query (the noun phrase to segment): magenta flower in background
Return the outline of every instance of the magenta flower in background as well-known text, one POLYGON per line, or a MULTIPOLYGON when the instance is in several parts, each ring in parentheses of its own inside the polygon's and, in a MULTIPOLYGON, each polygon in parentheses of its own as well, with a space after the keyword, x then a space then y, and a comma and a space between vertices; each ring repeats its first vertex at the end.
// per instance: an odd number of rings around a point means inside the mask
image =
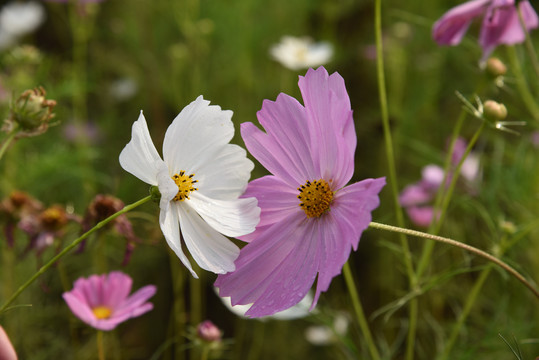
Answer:
MULTIPOLYGON (((417 182, 409 185, 404 188, 399 197, 400 204, 405 210, 412 223, 417 226, 427 228, 431 223, 434 217, 434 210, 433 203, 439 188, 444 182, 445 172, 439 165, 429 164, 422 169, 422 178, 417 182)), ((460 174, 464 180, 464 184, 469 194, 476 194, 478 182, 481 174, 480 169, 479 156, 472 152, 465 159, 460 170, 460 174)), ((451 167, 445 183, 448 186, 453 175, 454 170, 464 155, 468 143, 462 138, 456 138, 451 157, 451 167)))
POLYGON ((272 174, 250 182, 244 197, 255 196, 262 211, 260 222, 255 231, 239 238, 249 243, 240 252, 234 272, 220 275, 215 284, 220 290, 220 296, 231 297, 232 305, 253 304, 245 315, 252 317, 267 316, 291 307, 302 300, 318 276, 316 291, 311 309, 316 305, 320 293, 327 290, 333 277, 339 275, 353 247, 356 251, 362 231, 367 228, 371 220, 371 213, 379 204, 378 194, 385 184, 385 178, 369 179, 346 186, 353 174, 356 137, 350 103, 343 79, 337 72, 329 76, 325 68, 309 69, 305 77, 300 77, 299 85, 304 101, 304 107, 296 99, 281 93, 275 102, 266 100, 257 115, 265 133, 251 123, 241 124, 241 134, 249 151, 272 174))
MULTIPOLYGON (((432 34, 434 40, 441 45, 455 45, 459 44, 471 23, 476 18, 483 16, 479 37, 479 43, 483 50, 482 61, 486 60, 495 47, 502 44, 509 45, 523 42, 525 39, 525 33, 519 20, 518 11, 513 0, 472 0, 457 6, 451 9, 447 12, 433 25, 432 34)), ((535 11, 531 5, 527 0, 519 1, 518 6, 522 14, 527 31, 539 27, 539 19, 535 11)))
POLYGON ((106 331, 114 329, 117 325, 131 318, 137 317, 153 309, 153 304, 146 301, 155 294, 157 288, 153 285, 148 285, 140 289, 129 297, 132 285, 132 281, 131 277, 121 272, 116 271, 109 274, 97 275, 93 275, 88 278, 80 278, 74 282, 74 288, 70 291, 63 294, 64 299, 74 315, 89 325, 97 329, 106 331))

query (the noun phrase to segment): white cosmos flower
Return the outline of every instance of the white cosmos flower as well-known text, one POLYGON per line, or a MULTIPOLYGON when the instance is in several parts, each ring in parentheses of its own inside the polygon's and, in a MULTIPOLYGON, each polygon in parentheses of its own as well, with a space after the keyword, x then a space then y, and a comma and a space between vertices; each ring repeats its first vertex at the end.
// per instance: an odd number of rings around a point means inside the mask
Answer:
POLYGON ((283 36, 279 44, 273 45, 270 49, 270 53, 273 58, 284 66, 292 70, 296 70, 308 68, 315 68, 328 62, 333 57, 333 49, 330 43, 322 42, 314 43, 309 37, 301 37, 283 36))
POLYGON ((229 143, 234 134, 234 128, 231 120, 232 112, 213 105, 200 96, 183 109, 166 131, 163 146, 163 160, 159 155, 151 139, 146 121, 142 113, 132 127, 132 138, 122 151, 119 158, 121 167, 148 184, 157 186, 161 194, 159 223, 167 243, 193 275, 197 277, 182 249, 180 230, 185 245, 194 259, 201 268, 217 273, 225 273, 235 270, 234 261, 239 256, 239 250, 226 236, 236 237, 253 232, 259 221, 260 209, 255 198, 238 198, 243 194, 254 165, 246 156, 246 151, 240 147, 229 143))

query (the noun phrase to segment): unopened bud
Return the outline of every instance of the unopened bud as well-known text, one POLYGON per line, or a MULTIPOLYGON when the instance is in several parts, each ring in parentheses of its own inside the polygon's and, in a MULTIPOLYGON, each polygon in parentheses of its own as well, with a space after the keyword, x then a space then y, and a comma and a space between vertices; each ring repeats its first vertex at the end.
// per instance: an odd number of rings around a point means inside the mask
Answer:
POLYGON ((507 116, 507 109, 504 105, 492 100, 487 100, 484 104, 484 114, 487 119, 498 121, 505 119, 507 116))
POLYGON ((197 326, 197 336, 204 341, 209 342, 220 342, 222 334, 218 327, 211 322, 210 320, 206 320, 197 326))
POLYGON ((507 67, 500 59, 493 57, 487 60, 486 68, 489 74, 490 74, 495 77, 501 76, 505 75, 507 71, 507 67))

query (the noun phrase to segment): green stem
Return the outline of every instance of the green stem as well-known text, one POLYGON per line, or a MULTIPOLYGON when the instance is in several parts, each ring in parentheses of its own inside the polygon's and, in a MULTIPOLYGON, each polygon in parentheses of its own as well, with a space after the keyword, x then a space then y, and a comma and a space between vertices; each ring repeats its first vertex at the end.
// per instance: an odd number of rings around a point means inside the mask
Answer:
POLYGON ((344 276, 357 318, 359 325, 367 343, 368 348, 372 359, 380 359, 380 356, 376 347, 373 340, 368 324, 366 320, 356 286, 348 262, 346 262, 343 268, 343 272, 344 276))
POLYGON ((508 46, 507 51, 509 59, 511 66, 516 78, 516 84, 521 97, 524 104, 535 121, 539 121, 539 107, 529 89, 519 61, 514 46, 508 46))
POLYGON ((91 229, 75 240, 43 266, 28 280, 22 285, 19 288, 4 304, 0 309, 0 314, 2 314, 13 301, 30 285, 60 259, 78 245, 89 236, 105 226, 117 217, 147 202, 152 198, 148 196, 132 204, 126 206, 121 210, 98 223, 91 229))
POLYGON ((97 333, 97 338, 96 336, 97 341, 98 359, 101 360, 105 360, 104 342, 103 339, 103 331, 98 330, 97 333))
POLYGON ((494 256, 479 249, 452 239, 417 231, 384 224, 374 222, 370 222, 369 227, 393 232, 401 233, 415 237, 419 237, 439 242, 458 247, 481 257, 499 266, 522 283, 539 299, 539 291, 517 271, 509 265, 494 256))
POLYGON ((2 144, 0 148, 0 159, 1 159, 9 146, 14 139, 17 134, 17 131, 13 130, 14 131, 10 132, 2 144))
MULTIPOLYGON (((467 147, 454 172, 452 175, 451 181, 446 193, 442 198, 441 207, 435 207, 435 212, 433 216, 433 221, 435 221, 435 225, 431 232, 434 234, 438 234, 444 221, 451 198, 459 176, 462 165, 476 143, 485 126, 486 122, 483 120, 480 126, 469 142, 467 147), (439 216, 437 219, 436 212, 439 211, 439 216)), ((418 265, 417 272, 418 279, 423 274, 426 269, 434 248, 435 243, 432 242, 425 245, 418 265)), ((448 176, 448 167, 446 167, 444 181, 440 187, 444 189, 446 177, 448 176)), ((451 152, 447 156, 452 157, 452 149, 450 149, 451 152)))
MULTIPOLYGON (((399 194, 391 131, 389 121, 387 95, 385 84, 385 77, 382 36, 382 19, 381 0, 375 0, 375 30, 377 62, 377 77, 381 114, 383 126, 386 154, 388 165, 388 177, 392 192, 397 224, 402 227, 404 226, 404 216, 399 201, 399 194)), ((417 317, 418 308, 417 299, 413 298, 409 304, 409 329, 407 337, 407 341, 406 360, 412 360, 415 344, 417 317)), ((405 235, 401 234, 400 239, 401 246, 403 250, 405 266, 410 288, 413 290, 417 287, 417 277, 414 271, 411 254, 408 242, 405 235)))

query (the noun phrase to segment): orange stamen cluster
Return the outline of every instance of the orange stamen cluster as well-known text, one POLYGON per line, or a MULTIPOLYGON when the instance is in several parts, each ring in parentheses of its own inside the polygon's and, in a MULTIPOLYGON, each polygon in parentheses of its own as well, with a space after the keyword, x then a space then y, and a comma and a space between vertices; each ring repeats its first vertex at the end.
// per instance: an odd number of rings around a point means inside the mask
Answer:
POLYGON ((333 198, 333 192, 330 188, 329 184, 321 178, 320 180, 308 181, 297 190, 301 193, 296 197, 301 201, 299 205, 304 211, 309 218, 314 217, 319 217, 330 209, 330 204, 333 198))
POLYGON ((199 181, 193 179, 194 174, 186 175, 185 171, 181 170, 179 174, 174 174, 172 177, 173 181, 175 182, 179 189, 173 200, 178 201, 182 201, 189 198, 189 194, 194 191, 199 189, 193 186, 193 185, 199 181))

